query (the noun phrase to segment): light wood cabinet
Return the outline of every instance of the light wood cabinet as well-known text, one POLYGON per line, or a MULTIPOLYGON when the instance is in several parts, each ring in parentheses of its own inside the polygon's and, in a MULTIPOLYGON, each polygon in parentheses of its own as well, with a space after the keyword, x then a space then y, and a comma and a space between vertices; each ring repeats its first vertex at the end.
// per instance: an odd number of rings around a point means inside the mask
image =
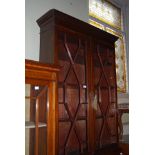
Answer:
POLYGON ((25 155, 53 155, 57 153, 55 153, 56 147, 56 143, 57 136, 55 133, 55 131, 57 127, 58 117, 57 113, 58 109, 57 96, 57 73, 59 70, 59 68, 53 65, 50 65, 37 62, 28 60, 26 60, 25 63, 25 155))

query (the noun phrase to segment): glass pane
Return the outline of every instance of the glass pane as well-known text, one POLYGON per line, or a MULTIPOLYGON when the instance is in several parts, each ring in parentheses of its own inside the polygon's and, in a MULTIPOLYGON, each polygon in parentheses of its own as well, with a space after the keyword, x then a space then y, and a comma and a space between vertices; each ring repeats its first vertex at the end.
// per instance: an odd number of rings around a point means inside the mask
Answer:
MULTIPOLYGON (((36 151, 36 147, 35 149, 36 145, 35 145, 36 143, 36 139, 35 135, 36 131, 35 133, 35 128, 26 128, 25 131, 25 155, 34 155, 36 151)), ((38 141, 38 155, 47 155, 47 138, 46 140, 47 136, 47 130, 44 126, 44 128, 39 128, 38 141)))
POLYGON ((45 86, 38 86, 27 84, 25 84, 25 119, 26 125, 30 125, 33 126, 33 122, 35 123, 36 106, 37 99, 38 101, 39 109, 38 114, 39 112, 39 122, 42 123, 46 123, 47 104, 47 87, 45 86), (26 123, 28 122, 32 122, 30 124, 26 123))
POLYGON ((89 12, 90 16, 94 17, 116 28, 122 29, 121 28, 121 9, 118 8, 111 3, 107 1, 103 0, 89 0, 89 12))
POLYGON ((25 121, 30 121, 30 98, 27 97, 30 96, 30 89, 31 85, 30 84, 26 84, 25 87, 25 98, 26 96, 25 101, 25 121))
POLYGON ((58 94, 59 94, 58 98, 59 104, 59 155, 63 155, 65 151, 66 155, 80 153, 84 152, 87 146, 86 120, 87 110, 87 96, 86 71, 86 40, 78 36, 71 33, 59 32, 58 36, 59 40, 58 53, 59 63, 61 67, 61 71, 59 73, 58 94), (73 121, 76 117, 76 121, 74 123, 73 121))
POLYGON ((96 119, 96 127, 97 125, 96 130, 96 148, 100 148, 100 145, 99 147, 100 143, 100 137, 102 126, 103 120, 101 119, 96 119))
POLYGON ((46 155, 47 153, 47 146, 46 141, 47 135, 47 117, 46 119, 47 113, 47 102, 48 98, 47 93, 48 91, 47 86, 38 86, 29 84, 25 84, 25 155, 34 155, 37 151, 38 153, 38 155, 46 155))
POLYGON ((34 155, 35 153, 34 142, 35 144, 35 136, 32 135, 35 135, 35 129, 33 128, 26 128, 25 131, 25 155, 34 155))
POLYGON ((122 92, 126 92, 126 83, 127 85, 126 76, 126 60, 124 44, 123 38, 119 38, 115 43, 115 47, 116 63, 116 68, 117 84, 118 90, 122 92))

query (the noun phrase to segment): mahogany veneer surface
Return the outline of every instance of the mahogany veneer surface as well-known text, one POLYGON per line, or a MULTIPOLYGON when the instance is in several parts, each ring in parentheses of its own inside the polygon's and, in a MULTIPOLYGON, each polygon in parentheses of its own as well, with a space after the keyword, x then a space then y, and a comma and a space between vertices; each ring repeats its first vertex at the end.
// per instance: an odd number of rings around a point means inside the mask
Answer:
POLYGON ((115 56, 114 43, 118 38, 106 32, 100 30, 88 24, 54 9, 52 9, 36 21, 40 28, 40 62, 45 62, 51 64, 60 65, 60 71, 58 77, 58 122, 57 129, 54 134, 57 135, 58 142, 56 138, 56 154, 63 155, 81 154, 90 152, 92 153, 99 149, 103 149, 106 145, 115 144, 118 142, 117 115, 116 73, 115 70, 115 56))

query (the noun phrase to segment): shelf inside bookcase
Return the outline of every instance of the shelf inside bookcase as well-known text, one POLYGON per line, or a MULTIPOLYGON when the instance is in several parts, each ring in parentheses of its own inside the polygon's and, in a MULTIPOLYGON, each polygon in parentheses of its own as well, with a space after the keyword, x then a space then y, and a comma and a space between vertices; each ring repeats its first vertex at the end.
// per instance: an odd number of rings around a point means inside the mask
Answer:
MULTIPOLYGON (((30 121, 26 121, 25 124, 25 128, 29 128, 27 129, 31 128, 35 128, 36 127, 35 122, 30 121)), ((40 122, 39 121, 38 126, 39 128, 44 127, 48 126, 47 125, 46 123, 40 122)))

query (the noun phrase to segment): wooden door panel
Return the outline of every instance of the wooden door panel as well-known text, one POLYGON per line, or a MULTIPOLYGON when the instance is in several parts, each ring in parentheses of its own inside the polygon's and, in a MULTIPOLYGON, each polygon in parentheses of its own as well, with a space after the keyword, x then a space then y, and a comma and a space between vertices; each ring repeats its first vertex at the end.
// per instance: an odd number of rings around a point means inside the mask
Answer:
POLYGON ((84 39, 77 35, 72 34, 72 33, 60 30, 58 33, 58 58, 61 69, 59 73, 59 81, 58 85, 59 103, 59 155, 66 155, 78 153, 82 153, 87 150, 88 141, 87 140, 87 94, 86 71, 86 44, 87 40, 84 39))
POLYGON ((99 149, 106 145, 112 144, 117 142, 117 134, 116 113, 116 89, 115 68, 115 63, 114 59, 115 55, 114 50, 112 50, 101 43, 96 43, 94 47, 93 56, 93 64, 94 82, 95 94, 97 97, 96 121, 96 126, 95 130, 96 136, 96 149, 99 149))

